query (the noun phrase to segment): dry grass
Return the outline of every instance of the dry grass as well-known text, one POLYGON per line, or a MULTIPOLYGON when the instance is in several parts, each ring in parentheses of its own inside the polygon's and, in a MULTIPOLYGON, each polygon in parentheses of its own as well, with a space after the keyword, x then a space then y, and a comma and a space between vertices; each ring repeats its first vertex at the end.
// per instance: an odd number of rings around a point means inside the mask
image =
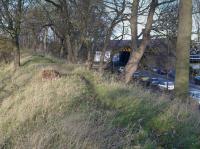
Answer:
POLYGON ((64 62, 48 57, 35 56, 25 53, 23 56, 23 66, 14 73, 11 65, 1 66, 0 72, 1 80, 1 87, 0 98, 1 102, 0 109, 0 148, 7 149, 13 148, 22 149, 36 148, 41 149, 67 148, 72 149, 92 149, 143 148, 200 148, 200 114, 188 105, 184 105, 176 101, 171 102, 164 96, 158 97, 158 95, 149 93, 138 86, 127 86, 116 81, 115 78, 102 77, 97 73, 88 71, 78 65, 68 65, 64 62), (56 80, 50 80, 42 81, 41 72, 45 69, 54 69, 63 74, 62 77, 56 80))

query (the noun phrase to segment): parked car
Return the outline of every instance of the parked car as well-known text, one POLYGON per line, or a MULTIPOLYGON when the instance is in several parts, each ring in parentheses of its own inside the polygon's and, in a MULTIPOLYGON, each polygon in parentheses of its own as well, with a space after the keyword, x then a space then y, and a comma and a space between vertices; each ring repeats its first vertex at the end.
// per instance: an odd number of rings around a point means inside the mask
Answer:
POLYGON ((137 71, 134 73, 133 73, 132 77, 133 75, 133 79, 141 79, 139 78, 143 76, 141 72, 137 71))
POLYGON ((151 70, 155 73, 162 75, 166 75, 167 74, 167 70, 165 69, 160 68, 156 67, 153 67, 151 70))
POLYGON ((175 79, 175 70, 169 70, 168 74, 170 78, 175 79))
POLYGON ((198 100, 198 101, 200 105, 200 91, 195 90, 191 90, 190 93, 190 97, 194 98, 194 99, 198 100))
POLYGON ((160 83, 161 79, 159 78, 151 78, 150 81, 150 85, 155 86, 156 86, 160 83))
POLYGON ((155 67, 154 67, 150 69, 152 70, 152 71, 156 73, 158 72, 159 68, 155 67))
POLYGON ((146 74, 143 73, 139 71, 135 71, 137 72, 133 73, 132 77, 134 77, 132 78, 141 82, 139 83, 141 83, 146 86, 150 85, 149 84, 150 77, 146 74))
POLYGON ((189 94, 190 92, 190 97, 197 101, 199 105, 199 110, 200 108, 200 91, 196 90, 190 90, 189 94))
POLYGON ((167 70, 165 69, 158 69, 158 72, 157 73, 161 75, 167 75, 167 70))
POLYGON ((174 82, 170 81, 160 81, 158 85, 159 88, 163 90, 174 90, 174 82))
POLYGON ((200 85, 200 76, 196 76, 194 79, 194 81, 196 85, 200 85))

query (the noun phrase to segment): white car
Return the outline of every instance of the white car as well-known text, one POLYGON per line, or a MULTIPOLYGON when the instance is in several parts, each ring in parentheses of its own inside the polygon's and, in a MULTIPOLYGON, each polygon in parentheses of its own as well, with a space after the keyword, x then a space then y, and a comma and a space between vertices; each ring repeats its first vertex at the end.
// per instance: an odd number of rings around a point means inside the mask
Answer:
POLYGON ((174 83, 170 81, 161 81, 158 85, 159 88, 163 90, 168 90, 166 89, 170 90, 174 90, 174 83))

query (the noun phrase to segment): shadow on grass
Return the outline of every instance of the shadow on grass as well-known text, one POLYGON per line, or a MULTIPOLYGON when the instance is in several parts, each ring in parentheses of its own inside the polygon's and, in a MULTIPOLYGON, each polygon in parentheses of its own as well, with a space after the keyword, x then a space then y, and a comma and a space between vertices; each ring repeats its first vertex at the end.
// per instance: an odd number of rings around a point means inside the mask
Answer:
POLYGON ((8 87, 7 86, 7 83, 10 81, 11 77, 12 76, 9 76, 5 78, 0 81, 0 105, 2 103, 4 98, 9 97, 11 95, 11 91, 10 91, 4 88, 8 87))
POLYGON ((0 90, 0 106, 2 102, 6 99, 13 95, 20 89, 25 87, 30 81, 34 75, 34 73, 32 74, 26 79, 22 82, 14 83, 11 82, 11 76, 9 77, 7 77, 2 80, 1 81, 1 85, 2 83, 0 90))
POLYGON ((21 66, 27 66, 31 64, 38 63, 56 63, 56 62, 49 58, 47 58, 41 55, 40 56, 36 55, 38 56, 34 56, 28 60, 21 64, 21 66))
POLYGON ((12 95, 11 91, 7 90, 0 90, 1 94, 0 95, 0 106, 3 101, 3 99, 8 97, 12 95))

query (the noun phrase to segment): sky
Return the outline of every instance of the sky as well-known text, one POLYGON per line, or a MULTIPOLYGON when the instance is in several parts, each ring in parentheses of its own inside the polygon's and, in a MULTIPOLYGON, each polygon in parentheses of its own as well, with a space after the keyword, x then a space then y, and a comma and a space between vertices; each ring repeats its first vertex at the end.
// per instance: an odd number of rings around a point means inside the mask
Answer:
MULTIPOLYGON (((125 40, 129 40, 131 39, 131 35, 130 37, 131 33, 130 25, 129 21, 125 21, 127 22, 124 22, 125 26, 127 26, 126 28, 126 32, 127 36, 126 34, 123 39, 125 40)), ((114 39, 115 39, 115 36, 119 36, 122 35, 123 24, 121 23, 116 27, 115 28, 113 34, 115 35, 111 38, 114 39)), ((144 23, 145 24, 141 25, 142 24, 138 25, 138 34, 140 34, 145 27, 146 18, 144 17, 142 18, 141 16, 140 21, 140 22, 143 21, 144 23)), ((193 19, 193 31, 194 31, 198 30, 195 28, 197 28, 195 22, 194 22, 195 20, 193 19)), ((197 34, 192 34, 191 39, 194 40, 197 38, 197 34)))
MULTIPOLYGON (((130 25, 129 21, 125 21, 124 23, 126 35, 124 36, 123 37, 124 40, 130 40, 131 38, 131 32, 130 25)), ((114 39, 119 36, 122 35, 123 25, 121 22, 120 24, 116 26, 113 32, 112 40, 113 39, 114 39)), ((138 34, 140 34, 143 28, 144 30, 145 26, 145 25, 147 18, 146 16, 139 16, 138 21, 139 22, 141 23, 139 24, 138 25, 138 34)), ((199 21, 199 19, 193 16, 193 27, 192 31, 195 32, 193 31, 197 31, 197 26, 196 21, 199 21)), ((192 34, 191 39, 194 40, 197 38, 197 34, 192 34)), ((128 9, 125 11, 130 13, 130 9, 128 9)))

